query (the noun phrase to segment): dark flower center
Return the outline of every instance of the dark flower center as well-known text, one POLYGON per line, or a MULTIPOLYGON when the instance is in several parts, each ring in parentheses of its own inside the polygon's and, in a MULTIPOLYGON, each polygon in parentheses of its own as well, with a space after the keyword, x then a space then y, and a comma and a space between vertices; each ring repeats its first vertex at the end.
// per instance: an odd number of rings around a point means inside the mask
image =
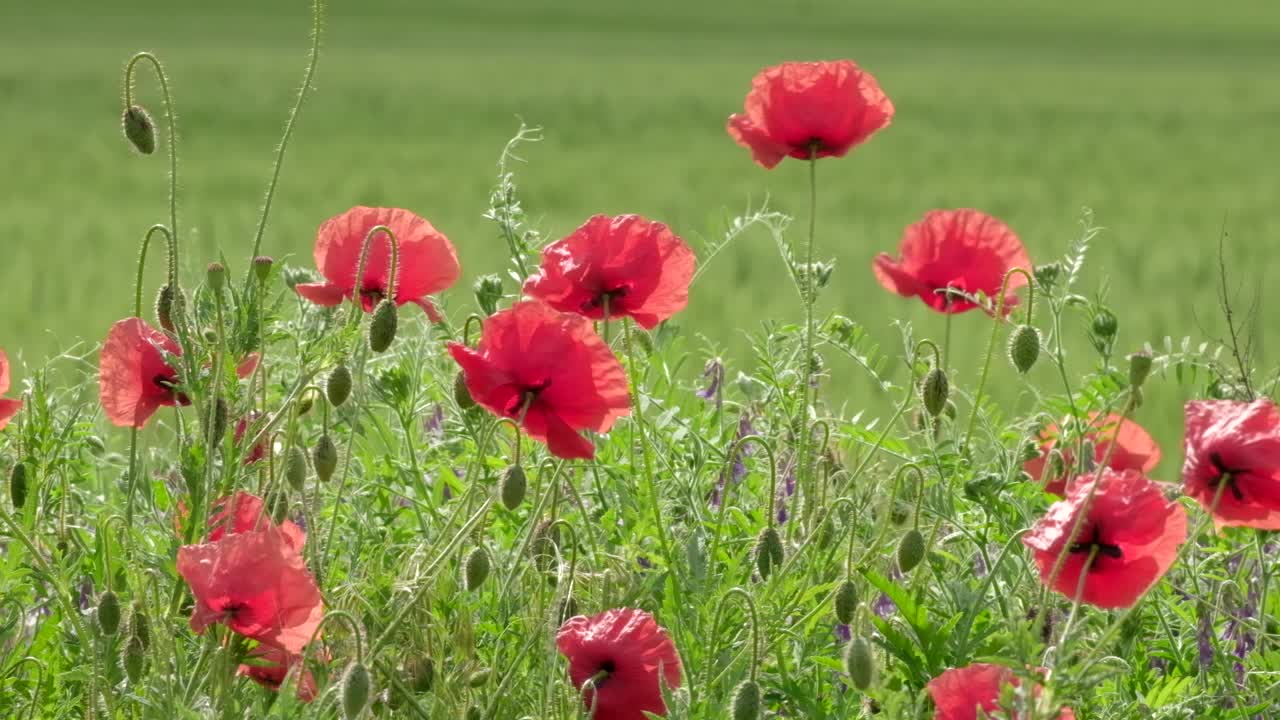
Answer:
POLYGON ((1121 559, 1123 555, 1121 548, 1117 545, 1102 542, 1101 535, 1099 527, 1095 525, 1092 529, 1090 535, 1090 540, 1086 542, 1079 542, 1072 544, 1069 551, 1072 553, 1092 553, 1096 547, 1098 555, 1104 556, 1115 559, 1121 559))
POLYGON ((222 612, 224 616, 224 622, 235 620, 239 612, 247 608, 247 605, 243 603, 229 602, 223 607, 222 612))
POLYGON ((618 305, 617 301, 626 296, 631 289, 629 285, 621 285, 606 290, 602 290, 594 297, 582 305, 582 312, 588 312, 603 308, 606 315, 610 314, 611 309, 616 309, 618 305))
POLYGON ((1220 488, 1225 484, 1237 502, 1244 502, 1243 492, 1238 483, 1238 477, 1248 472, 1247 468, 1229 468, 1218 453, 1213 451, 1209 456, 1211 463, 1218 474, 1210 483, 1211 487, 1220 488))
POLYGON ((363 285, 360 292, 362 299, 369 299, 375 305, 385 298, 386 288, 379 284, 372 283, 363 285))
POLYGON ((610 679, 616 671, 616 665, 612 659, 606 659, 601 663, 599 671, 593 677, 593 684, 597 690, 601 689, 610 679))
POLYGON ((507 416, 518 419, 530 407, 540 394, 550 386, 552 381, 549 377, 533 385, 521 386, 517 395, 510 400, 504 409, 507 416))
POLYGON ((174 398, 175 402, 183 406, 190 405, 190 399, 186 394, 177 391, 178 384, 176 375, 162 375, 153 376, 152 383, 163 390, 174 398))

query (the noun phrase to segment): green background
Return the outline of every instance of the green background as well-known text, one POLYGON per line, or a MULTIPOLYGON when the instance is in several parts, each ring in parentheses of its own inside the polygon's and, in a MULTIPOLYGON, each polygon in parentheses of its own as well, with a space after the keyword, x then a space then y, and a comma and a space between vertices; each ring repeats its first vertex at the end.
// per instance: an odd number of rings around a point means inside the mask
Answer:
MULTIPOLYGON (((868 270, 876 252, 896 249, 902 228, 933 207, 977 207, 1007 220, 1041 263, 1064 253, 1086 205, 1105 229, 1091 252, 1085 289, 1109 283, 1123 350, 1168 336, 1211 339, 1224 334, 1215 299, 1218 241, 1226 227, 1228 265, 1246 291, 1275 275, 1280 238, 1280 12, 1272 2, 898 2, 498 1, 400 2, 333 2, 313 93, 299 121, 265 241, 264 252, 307 266, 317 224, 355 204, 402 205, 430 219, 458 246, 465 278, 446 298, 456 312, 470 306, 470 278, 504 265, 505 246, 483 216, 502 146, 524 120, 544 128, 545 142, 523 148, 517 179, 524 205, 548 237, 562 237, 592 213, 636 212, 668 222, 700 251, 722 233, 726 219, 762 202, 807 221, 806 167, 795 160, 764 172, 723 131, 758 68, 783 60, 850 57, 874 73, 898 109, 893 125, 846 158, 819 163, 819 255, 838 261, 822 305, 858 320, 891 352, 897 352, 893 318, 912 321, 920 333, 941 336, 942 321, 922 305, 884 293, 868 270)), ((181 223, 188 279, 222 251, 243 269, 277 140, 306 61, 309 4, 302 2, 5 2, 0 12, 0 242, 0 347, 30 365, 82 338, 95 343, 130 307, 138 240, 148 225, 166 220, 166 158, 135 156, 119 135, 121 69, 133 50, 152 49, 168 65, 180 118, 181 223)), ((757 232, 722 252, 695 287, 682 325, 744 360, 744 333, 764 318, 795 319, 799 309, 767 234, 757 232)), ((1177 456, 1180 399, 1195 388, 1162 384, 1140 416, 1177 456)), ((957 380, 971 384, 989 325, 973 313, 955 319, 957 380)), ((853 410, 886 402, 852 366, 833 358, 831 387, 853 410)), ((153 80, 143 75, 138 95, 158 116, 161 108, 153 80)), ((1256 325, 1273 328, 1280 316, 1264 292, 1256 325)), ((1091 360, 1077 352, 1072 371, 1087 372, 1091 360)), ((998 371, 1006 398, 1017 383, 998 371)))

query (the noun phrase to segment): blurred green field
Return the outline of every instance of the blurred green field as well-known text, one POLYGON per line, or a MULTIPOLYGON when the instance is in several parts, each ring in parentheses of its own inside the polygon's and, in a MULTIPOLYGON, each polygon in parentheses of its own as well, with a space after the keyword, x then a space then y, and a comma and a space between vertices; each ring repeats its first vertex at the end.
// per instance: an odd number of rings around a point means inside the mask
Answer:
MULTIPOLYGON (((522 119, 545 128, 545 142, 525 148, 518 179, 525 205, 549 237, 561 237, 593 212, 637 212, 666 221, 697 246, 719 237, 726 218, 761 203, 802 216, 807 212, 806 168, 793 161, 763 172, 723 132, 724 117, 739 108, 753 72, 780 60, 852 57, 874 73, 898 108, 893 125, 847 159, 820 163, 820 252, 839 262, 825 305, 857 319, 892 350, 895 317, 939 335, 942 323, 922 306, 882 292, 868 269, 875 253, 895 248, 902 228, 929 208, 973 206, 1001 216, 1021 235, 1037 260, 1053 259, 1075 238, 1084 205, 1106 229, 1093 248, 1086 288, 1109 280, 1123 348, 1168 335, 1209 338, 1223 334, 1214 299, 1219 235, 1228 229, 1227 260, 1247 287, 1275 276, 1280 238, 1280 12, 1270 0, 1040 3, 937 0, 912 4, 835 0, 767 1, 375 0, 332 3, 314 92, 299 122, 266 238, 265 252, 307 265, 317 224, 354 204, 399 204, 430 218, 459 248, 466 278, 448 297, 455 309, 470 304, 470 278, 499 268, 505 247, 483 214, 500 150, 522 119)), ((133 50, 153 49, 169 66, 180 116, 182 229, 188 278, 221 251, 238 263, 249 249, 273 150, 305 64, 309 4, 302 1, 7 2, 0 9, 0 289, 0 346, 30 364, 82 337, 97 341, 111 321, 129 312, 137 243, 144 228, 166 219, 165 158, 134 156, 119 135, 120 70, 133 50)), ((785 283, 770 238, 758 233, 724 251, 695 288, 683 325, 738 355, 759 319, 795 317, 799 305, 785 283)), ((956 318, 957 365, 971 374, 988 327, 979 316, 956 318)), ((1143 412, 1174 455, 1179 387, 1171 387, 1143 412)), ((837 390, 861 404, 870 386, 850 368, 836 366, 837 390)), ((1280 315, 1264 296, 1258 326, 1275 327, 1280 315)), ((155 84, 144 77, 139 97, 159 114, 155 84)))

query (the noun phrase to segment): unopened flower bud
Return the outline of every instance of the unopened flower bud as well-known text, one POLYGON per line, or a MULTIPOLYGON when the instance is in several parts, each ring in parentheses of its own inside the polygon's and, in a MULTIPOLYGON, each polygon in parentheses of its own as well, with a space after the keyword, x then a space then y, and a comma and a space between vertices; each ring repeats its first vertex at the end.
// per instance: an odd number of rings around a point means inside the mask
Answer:
POLYGON ((96 435, 88 435, 84 437, 84 442, 91 454, 97 457, 101 457, 105 453, 106 447, 102 438, 96 435))
POLYGON ((384 299, 375 307, 370 324, 368 339, 370 348, 373 352, 380 353, 388 349, 396 337, 398 318, 396 305, 391 299, 384 299))
POLYGON ((949 381, 944 371, 940 368, 932 368, 922 381, 920 388, 921 399, 927 412, 934 417, 938 416, 945 407, 949 394, 949 381))
POLYGON ((897 555, 899 570, 904 574, 911 572, 923 560, 926 550, 923 536, 918 529, 912 528, 903 535, 898 548, 897 555))
POLYGON ((290 450, 286 458, 285 478, 290 487, 296 492, 301 492, 305 484, 307 472, 306 455, 300 447, 294 446, 290 450))
POLYGON ((358 661, 351 664, 345 672, 342 681, 342 707, 345 720, 355 720, 366 708, 370 697, 371 681, 367 668, 358 661))
POLYGON ((487 274, 479 277, 475 282, 473 288, 477 303, 486 316, 492 315, 496 312, 498 303, 503 298, 503 285, 501 277, 495 274, 487 274))
POLYGON ((1153 361, 1153 355, 1148 351, 1145 350, 1133 353, 1128 356, 1129 366, 1129 379, 1130 383, 1133 388, 1140 388, 1145 382, 1151 372, 1153 361))
POLYGON ((136 150, 142 154, 149 155, 154 152, 156 145, 156 135, 155 126, 148 112, 142 106, 134 105, 125 110, 122 117, 122 124, 125 137, 136 150))
POLYGON ((1091 326, 1093 333, 1102 338, 1110 338, 1116 335, 1118 327, 1118 321, 1116 317, 1110 310, 1103 308, 1094 316, 1091 326))
POLYGON ((1010 361, 1018 372, 1025 374, 1033 367, 1040 353, 1040 337, 1038 331, 1035 327, 1023 324, 1016 328, 1010 338, 1008 349, 1010 361))
POLYGON ((867 690, 872 684, 874 677, 874 661, 872 648, 869 640, 865 637, 860 635, 853 638, 847 646, 845 656, 845 666, 854 687, 861 691, 867 690))
POLYGON ((326 384, 326 393, 328 400, 333 407, 338 407, 345 403, 350 395, 352 387, 352 377, 350 371, 344 363, 339 363, 329 374, 326 384))
POLYGON ((1052 288, 1056 283, 1061 271, 1061 267, 1059 263, 1055 262, 1037 266, 1034 271, 1034 276, 1037 284, 1046 289, 1052 288))
POLYGON ((320 481, 327 483, 332 477, 336 469, 338 460, 338 451, 331 437, 327 433, 322 434, 312 452, 312 464, 320 481))
POLYGON ((130 636, 125 643, 122 652, 121 665, 130 684, 137 684, 145 673, 146 650, 145 646, 137 636, 130 636))
POLYGON ((206 282, 210 289, 216 293, 220 292, 225 285, 226 271, 225 266, 217 262, 208 264, 206 272, 206 282))
POLYGON ((490 572, 490 559, 483 547, 475 547, 466 557, 464 563, 464 588, 469 591, 477 590, 486 580, 490 572))
POLYGON ((466 682, 469 687, 474 688, 479 688, 485 686, 489 681, 492 676, 492 670, 489 668, 480 668, 469 675, 466 682))
POLYGON ((136 639, 144 649, 148 648, 150 643, 150 629, 145 609, 140 601, 135 601, 131 607, 126 626, 126 634, 132 639, 136 639))
POLYGON ((523 502, 527 491, 527 480, 526 473, 520 465, 513 465, 504 472, 500 490, 501 501, 506 508, 513 511, 523 502))
POLYGON ((475 407, 476 403, 469 390, 466 384, 465 374, 461 371, 455 376, 454 389, 454 397, 459 407, 465 410, 475 407))
POLYGON ((19 511, 25 507, 28 491, 28 484, 26 463, 19 462, 14 465, 11 471, 9 487, 10 497, 15 511, 19 511))
POLYGON ((225 435, 227 429, 228 415, 228 407, 224 399, 218 398, 214 403, 210 429, 210 443, 215 446, 219 444, 225 435))
POLYGON ((104 635, 113 636, 118 631, 121 617, 121 611, 118 598, 112 590, 106 590, 99 599, 96 615, 99 628, 104 635))
POLYGON ((735 689, 732 700, 732 720, 758 720, 760 715, 761 697, 760 686, 754 681, 749 679, 744 681, 735 689))
POLYGON ((265 283, 270 275, 274 262, 272 258, 267 256, 258 256, 252 259, 252 269, 255 276, 260 283, 265 283))
POLYGON ((837 589, 834 602, 836 619, 841 624, 847 625, 851 623, 855 614, 858 602, 858 594, 856 586, 851 579, 845 579, 837 589))
POLYGON ((163 329, 170 332, 175 332, 175 319, 180 318, 185 304, 181 291, 166 283, 159 290, 156 298, 155 309, 157 320, 163 329))
POLYGON ((759 534, 755 549, 756 565, 762 579, 767 580, 775 568, 781 566, 784 560, 784 550, 781 538, 776 529, 772 527, 766 527, 759 534))

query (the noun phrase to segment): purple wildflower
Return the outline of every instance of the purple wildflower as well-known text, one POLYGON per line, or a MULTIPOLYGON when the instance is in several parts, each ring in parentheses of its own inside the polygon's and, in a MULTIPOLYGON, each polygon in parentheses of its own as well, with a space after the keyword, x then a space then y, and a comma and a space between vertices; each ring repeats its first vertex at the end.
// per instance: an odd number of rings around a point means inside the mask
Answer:
MULTIPOLYGON (((724 489, 729 479, 736 483, 741 482, 747 474, 745 459, 753 454, 753 446, 739 446, 736 452, 729 462, 728 475, 722 470, 711 496, 711 506, 718 508, 721 502, 724 489)), ((736 445, 742 438, 755 433, 749 413, 743 411, 731 447, 736 445)))
POLYGON ((852 635, 850 626, 846 624, 838 624, 834 626, 834 632, 837 644, 842 645, 851 641, 852 635))
POLYGON ((91 577, 85 576, 82 581, 79 588, 78 601, 79 608, 83 612, 87 612, 90 608, 92 604, 94 592, 93 582, 91 577))
POLYGON ((653 568, 652 561, 646 556, 640 555, 642 556, 638 556, 636 560, 639 567, 646 570, 653 568))
POLYGON ((444 438, 444 413, 442 405, 437 403, 434 406, 432 413, 424 420, 423 425, 425 431, 432 440, 433 444, 443 442, 444 438))
POLYGON ((1213 630, 1211 617, 1207 609, 1203 609, 1200 615, 1197 633, 1198 661, 1201 669, 1206 669, 1214 662, 1214 651, 1211 640, 1213 630))
POLYGON ((701 376, 707 379, 708 383, 706 387, 696 392, 697 396, 706 400, 713 401, 717 410, 722 408, 722 387, 725 377, 725 368, 720 358, 714 358, 707 361, 701 376))

